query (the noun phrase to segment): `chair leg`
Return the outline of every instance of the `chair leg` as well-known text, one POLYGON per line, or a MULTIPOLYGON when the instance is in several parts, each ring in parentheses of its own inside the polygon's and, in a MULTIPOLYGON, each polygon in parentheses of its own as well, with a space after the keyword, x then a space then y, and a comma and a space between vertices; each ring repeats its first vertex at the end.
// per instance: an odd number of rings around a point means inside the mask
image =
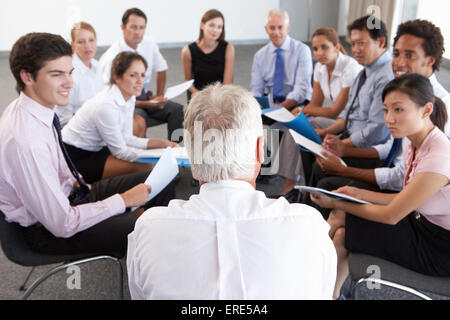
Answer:
POLYGON ((120 300, 124 300, 123 280, 123 269, 121 264, 119 260, 117 258, 115 262, 116 262, 118 266, 118 272, 119 278, 118 276, 119 286, 119 298, 120 300))
POLYGON ((123 301, 123 270, 119 259, 109 256, 98 256, 96 257, 79 260, 64 264, 54 268, 48 271, 43 275, 34 281, 32 285, 28 288, 21 298, 21 300, 26 300, 37 287, 43 282, 47 279, 54 274, 71 266, 78 265, 99 260, 106 259, 111 260, 117 263, 119 268, 119 296, 123 301))
POLYGON ((19 288, 20 291, 25 291, 26 289, 26 284, 28 281, 35 268, 34 266, 33 266, 26 277, 23 283, 19 288))

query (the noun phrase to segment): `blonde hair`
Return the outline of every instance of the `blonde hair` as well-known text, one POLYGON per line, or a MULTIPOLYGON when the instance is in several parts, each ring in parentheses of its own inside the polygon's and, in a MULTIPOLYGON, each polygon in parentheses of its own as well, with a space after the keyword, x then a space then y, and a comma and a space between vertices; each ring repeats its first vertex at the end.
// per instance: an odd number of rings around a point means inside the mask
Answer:
POLYGON ((93 33, 95 38, 97 38, 95 30, 89 23, 85 22, 78 22, 76 23, 75 23, 71 30, 71 41, 74 42, 75 40, 75 32, 76 30, 80 30, 82 29, 87 30, 93 33))

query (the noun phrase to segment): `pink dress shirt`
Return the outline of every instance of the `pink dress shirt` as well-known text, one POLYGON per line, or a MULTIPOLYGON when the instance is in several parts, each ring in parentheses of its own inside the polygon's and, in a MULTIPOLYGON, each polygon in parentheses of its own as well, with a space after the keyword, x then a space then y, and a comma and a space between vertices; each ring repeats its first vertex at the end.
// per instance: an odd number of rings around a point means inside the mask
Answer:
MULTIPOLYGON (((437 173, 445 176, 450 179, 450 142, 447 136, 440 130, 436 127, 425 139, 419 149, 415 159, 413 160, 415 149, 410 141, 408 140, 404 149, 405 169, 405 186, 412 180, 415 174, 422 172, 437 173)), ((417 210, 431 222, 450 231, 450 184, 442 188, 420 207, 417 210)))
POLYGON ((71 191, 75 180, 68 167, 59 145, 56 132, 53 127, 54 111, 39 104, 23 93, 6 108, 0 119, 0 208, 4 213, 8 222, 16 222, 25 227, 32 225, 39 222, 56 237, 69 237, 98 223, 110 217, 125 211, 125 205, 121 196, 116 194, 102 201, 80 205, 72 207, 67 198, 71 191))

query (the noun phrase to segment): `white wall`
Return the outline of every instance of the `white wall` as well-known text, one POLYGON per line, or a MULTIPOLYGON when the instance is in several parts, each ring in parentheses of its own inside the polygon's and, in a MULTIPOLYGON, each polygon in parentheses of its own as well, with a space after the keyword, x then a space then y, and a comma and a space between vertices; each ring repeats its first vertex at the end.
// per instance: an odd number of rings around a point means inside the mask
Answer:
POLYGON ((448 0, 419 0, 417 12, 417 18, 421 19, 425 19, 430 21, 438 27, 440 28, 442 35, 444 39, 445 50, 444 54, 444 58, 450 59, 450 21, 448 11, 448 4, 448 0))
POLYGON ((120 24, 122 15, 125 10, 132 7, 137 7, 144 11, 149 19, 147 32, 157 43, 170 44, 191 42, 198 37, 200 19, 204 12, 212 8, 216 8, 224 14, 226 22, 226 39, 230 41, 268 39, 264 29, 266 15, 269 10, 279 6, 279 0, 131 0, 7 0, 3 0, 1 4, 0 17, 0 51, 9 51, 16 40, 21 36, 30 32, 49 32, 59 34, 68 39, 71 25, 76 21, 83 20, 92 24, 97 32, 98 46, 108 46, 121 36, 120 24))
POLYGON ((280 6, 289 13, 291 29, 290 34, 293 38, 303 41, 311 41, 311 36, 316 29, 323 27, 331 27, 337 30, 338 26, 338 18, 340 3, 341 0, 280 0, 280 6))

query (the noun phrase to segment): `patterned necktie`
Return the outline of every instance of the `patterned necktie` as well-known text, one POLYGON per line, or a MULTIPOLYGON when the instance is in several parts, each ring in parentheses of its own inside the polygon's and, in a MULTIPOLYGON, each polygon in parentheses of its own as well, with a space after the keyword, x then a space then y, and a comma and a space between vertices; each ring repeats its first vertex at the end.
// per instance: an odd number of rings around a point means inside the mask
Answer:
POLYGON ((359 78, 358 86, 357 88, 351 104, 346 115, 345 122, 344 130, 340 137, 342 139, 348 138, 351 135, 348 131, 349 123, 349 117, 351 113, 353 113, 355 106, 355 102, 358 97, 359 92, 366 80, 366 73, 364 68, 361 72, 361 76, 359 78))
POLYGON ((284 101, 285 100, 285 96, 283 96, 284 73, 284 66, 282 54, 282 49, 278 48, 276 51, 275 69, 274 73, 273 84, 273 99, 275 103, 280 103, 284 101))
POLYGON ((402 138, 395 138, 392 145, 388 155, 385 162, 384 166, 386 167, 390 167, 391 166, 399 151, 401 146, 402 140, 402 138))
POLYGON ((86 198, 90 192, 89 188, 86 184, 82 179, 80 175, 72 161, 66 149, 62 139, 61 128, 60 122, 58 116, 55 114, 53 121, 53 124, 56 130, 58 137, 58 141, 64 157, 69 168, 71 172, 76 179, 80 187, 74 187, 74 188, 68 198, 72 206, 74 206, 78 204, 86 198))

